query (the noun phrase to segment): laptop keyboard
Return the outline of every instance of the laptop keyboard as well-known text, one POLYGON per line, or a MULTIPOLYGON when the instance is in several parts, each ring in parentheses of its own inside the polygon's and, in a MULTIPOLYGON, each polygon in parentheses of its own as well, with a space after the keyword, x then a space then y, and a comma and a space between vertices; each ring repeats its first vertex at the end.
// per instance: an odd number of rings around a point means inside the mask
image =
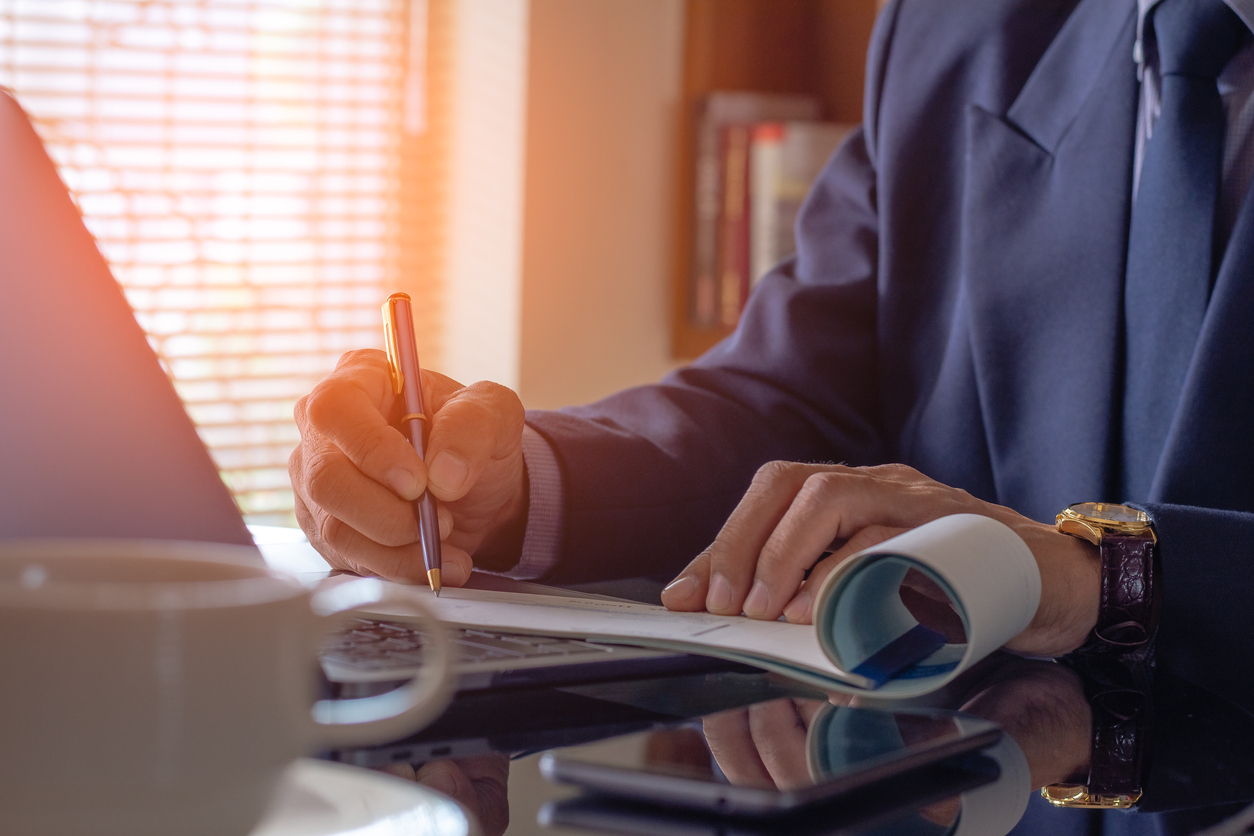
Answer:
MULTIPOLYGON (((410 669, 422 663, 423 635, 401 623, 356 619, 356 623, 351 629, 332 638, 323 648, 322 659, 363 673, 410 669)), ((450 636, 456 654, 455 664, 463 665, 501 660, 539 659, 546 657, 570 657, 578 655, 596 658, 612 652, 612 648, 577 640, 516 634, 504 634, 470 628, 452 628, 450 636)))

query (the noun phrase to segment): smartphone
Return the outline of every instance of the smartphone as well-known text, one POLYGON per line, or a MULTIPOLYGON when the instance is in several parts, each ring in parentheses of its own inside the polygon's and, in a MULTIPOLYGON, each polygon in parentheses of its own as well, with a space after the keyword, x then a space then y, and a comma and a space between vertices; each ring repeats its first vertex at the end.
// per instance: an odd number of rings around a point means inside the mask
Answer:
POLYGON ((585 794, 572 798, 546 802, 537 815, 542 826, 633 836, 850 836, 869 833, 928 834, 951 832, 961 814, 961 795, 997 780, 1001 772, 995 759, 973 752, 875 784, 873 788, 826 804, 814 804, 784 816, 725 816, 699 811, 645 804, 604 795, 585 794))
POLYGON ((760 816, 785 814, 864 791, 891 779, 991 746, 999 740, 1002 732, 995 724, 955 712, 932 709, 877 710, 833 705, 823 701, 788 698, 707 716, 701 722, 548 752, 540 760, 540 771, 551 781, 575 785, 601 794, 666 806, 726 814, 760 816))

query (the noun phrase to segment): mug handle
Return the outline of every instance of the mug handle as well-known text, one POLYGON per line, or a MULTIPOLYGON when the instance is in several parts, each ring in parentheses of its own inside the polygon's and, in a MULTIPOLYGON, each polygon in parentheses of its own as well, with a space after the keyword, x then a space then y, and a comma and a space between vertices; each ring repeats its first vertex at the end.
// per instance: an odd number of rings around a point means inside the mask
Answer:
POLYGON ((424 634, 423 663, 417 675, 398 689, 372 697, 318 701, 313 705, 312 714, 319 743, 332 747, 371 745, 403 738, 425 726, 441 714, 451 700, 454 689, 450 646, 445 627, 411 591, 368 577, 317 591, 310 603, 329 631, 356 618, 351 611, 385 602, 392 608, 409 611, 407 617, 418 621, 424 634))

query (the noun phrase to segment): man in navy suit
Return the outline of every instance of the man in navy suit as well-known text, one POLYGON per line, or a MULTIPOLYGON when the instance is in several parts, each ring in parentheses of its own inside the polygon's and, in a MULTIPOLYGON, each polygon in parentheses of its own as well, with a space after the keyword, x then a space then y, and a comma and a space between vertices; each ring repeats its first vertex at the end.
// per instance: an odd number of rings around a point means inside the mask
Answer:
POLYGON ((1044 584, 1040 612, 1011 649, 1058 656, 1082 644, 1098 618, 1100 581, 1097 548, 1053 529, 1053 515, 1075 500, 1135 502, 1149 512, 1158 536, 1163 596, 1158 655, 1221 694, 1251 694, 1251 666, 1254 636, 1242 612, 1254 587, 1244 559, 1254 540, 1254 326, 1254 207, 1242 205, 1251 167, 1242 155, 1254 131, 1254 56, 1247 31, 1251 2, 1208 0, 895 0, 882 12, 870 51, 864 125, 831 160, 798 219, 798 254, 763 278, 733 336, 660 384, 632 389, 586 407, 525 414, 514 393, 486 382, 465 388, 436 374, 424 379, 434 414, 427 469, 388 422, 395 412, 381 353, 352 353, 296 410, 304 441, 290 462, 301 523, 319 550, 340 565, 406 580, 424 576, 409 500, 429 486, 442 503, 446 583, 457 584, 474 565, 558 582, 682 571, 662 596, 671 608, 808 621, 810 588, 847 553, 939 516, 966 510, 999 518, 1023 536, 1037 558, 1044 584), (1178 70, 1171 40, 1193 24, 1173 22, 1168 7, 1210 2, 1236 24, 1217 59, 1208 34, 1180 62, 1210 56, 1215 71, 1178 70), (1221 168, 1220 184, 1195 207, 1197 162, 1221 168), (1209 114, 1210 140, 1175 126, 1178 111, 1209 114), (1176 105, 1180 83, 1207 99, 1203 105, 1176 105), (834 539, 847 544, 802 576, 834 539))

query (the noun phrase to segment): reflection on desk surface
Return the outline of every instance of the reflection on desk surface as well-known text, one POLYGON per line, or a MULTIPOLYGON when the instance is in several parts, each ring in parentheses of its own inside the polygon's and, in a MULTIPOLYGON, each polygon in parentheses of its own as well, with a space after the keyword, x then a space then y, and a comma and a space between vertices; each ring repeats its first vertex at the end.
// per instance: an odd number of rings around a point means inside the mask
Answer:
MULTIPOLYGON (((742 815, 773 818, 818 806, 846 805, 887 783, 895 785, 890 797, 901 802, 918 787, 917 772, 924 767, 960 760, 997 744, 1002 734, 994 724, 951 711, 919 708, 888 712, 805 698, 783 698, 707 715, 698 720, 602 742, 557 751, 542 758, 542 772, 551 780, 651 805, 731 816, 742 815)), ((971 787, 997 777, 997 765, 978 758, 979 764, 969 769, 981 779, 968 782, 971 787)))
MULTIPOLYGON (((1127 681, 1064 664, 999 655, 927 701, 928 705, 956 709, 995 722, 1005 730, 1010 753, 999 755, 1002 775, 997 782, 966 793, 945 792, 943 775, 916 775, 911 805, 859 822, 842 821, 831 810, 831 824, 842 834, 956 833, 964 836, 1130 834, 1192 834, 1235 815, 1254 798, 1254 718, 1241 709, 1174 676, 1139 673, 1127 681), (1094 729, 1093 698, 1105 689, 1127 686, 1146 689, 1146 709, 1125 732, 1144 754, 1135 777, 1143 793, 1137 809, 1113 811, 1051 808, 1036 792, 1048 784, 1088 782, 1094 729)), ((577 790, 543 783, 536 771, 537 751, 634 731, 670 726, 726 709, 743 708, 748 727, 767 701, 785 697, 827 701, 827 696, 767 675, 718 674, 535 691, 475 695, 457 701, 445 717, 416 737, 381 749, 339 753, 343 761, 388 763, 387 770, 448 792, 479 818, 486 834, 697 833, 755 833, 743 823, 678 816, 633 805, 631 816, 622 805, 576 798, 577 790), (536 822, 540 808, 553 801, 546 814, 547 825, 536 822)))

